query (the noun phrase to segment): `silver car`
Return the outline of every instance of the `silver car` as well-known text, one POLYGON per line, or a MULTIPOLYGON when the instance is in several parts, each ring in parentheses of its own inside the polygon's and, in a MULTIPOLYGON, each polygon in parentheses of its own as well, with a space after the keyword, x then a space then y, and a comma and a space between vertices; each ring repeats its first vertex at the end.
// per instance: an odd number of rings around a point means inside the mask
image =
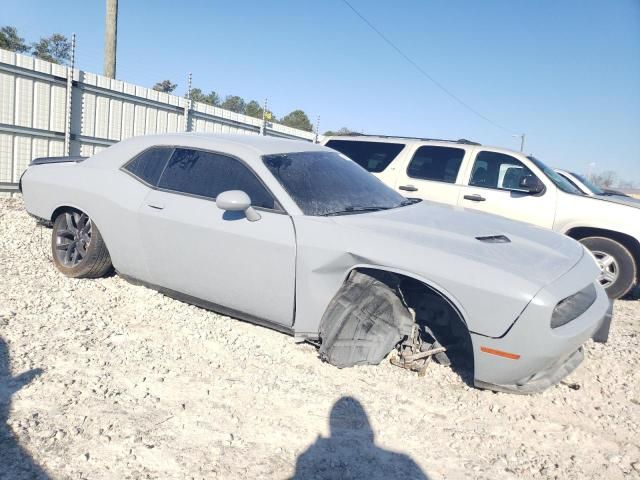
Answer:
POLYGON ((560 381, 582 361, 582 344, 590 338, 606 340, 610 318, 610 302, 597 280, 600 271, 593 257, 579 243, 559 234, 488 214, 402 197, 348 158, 328 148, 304 142, 255 136, 175 134, 138 137, 121 142, 91 157, 44 158, 34 161, 20 180, 27 212, 52 226, 52 250, 56 267, 67 276, 93 278, 107 274, 112 268, 125 279, 145 285, 181 300, 294 335, 296 340, 316 343, 323 359, 339 367, 378 363, 391 353, 395 364, 422 371, 431 357, 471 373, 467 376, 478 387, 521 393, 536 392, 560 381))

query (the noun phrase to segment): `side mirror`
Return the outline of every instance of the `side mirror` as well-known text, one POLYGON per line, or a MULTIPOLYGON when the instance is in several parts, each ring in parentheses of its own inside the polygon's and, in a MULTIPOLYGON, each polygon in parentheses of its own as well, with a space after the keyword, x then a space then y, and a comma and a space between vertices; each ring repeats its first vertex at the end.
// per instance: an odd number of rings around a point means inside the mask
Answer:
POLYGON ((227 211, 243 211, 248 221, 256 221, 261 218, 260 214, 254 209, 252 207, 250 198, 244 191, 238 190, 229 190, 219 194, 216 199, 216 204, 218 208, 227 211))
POLYGON ((537 194, 542 193, 545 189, 544 185, 536 176, 532 175, 526 175, 520 180, 519 187, 524 190, 531 194, 537 194))

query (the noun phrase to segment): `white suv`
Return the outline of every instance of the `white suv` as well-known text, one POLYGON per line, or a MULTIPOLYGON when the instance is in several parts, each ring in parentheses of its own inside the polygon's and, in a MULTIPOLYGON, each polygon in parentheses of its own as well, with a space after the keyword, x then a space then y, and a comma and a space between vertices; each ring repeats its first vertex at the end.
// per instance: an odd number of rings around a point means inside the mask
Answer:
POLYGON ((465 140, 449 141, 413 138, 357 135, 351 136, 327 137, 323 143, 347 156, 389 185, 405 195, 491 213, 555 230, 578 240, 591 250, 602 269, 600 281, 611 298, 619 298, 630 292, 639 280, 640 254, 640 207, 611 202, 605 198, 585 196, 565 179, 535 157, 503 148, 489 147, 465 140))

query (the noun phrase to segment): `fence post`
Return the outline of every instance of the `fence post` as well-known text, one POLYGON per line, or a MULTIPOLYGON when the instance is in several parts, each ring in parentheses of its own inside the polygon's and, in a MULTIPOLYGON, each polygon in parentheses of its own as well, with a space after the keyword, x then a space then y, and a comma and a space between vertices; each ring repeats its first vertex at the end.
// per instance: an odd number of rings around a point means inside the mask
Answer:
POLYGON ((265 136, 267 135, 267 112, 268 100, 266 97, 265 100, 263 109, 263 113, 262 124, 260 130, 260 135, 265 136))
POLYGON ((192 80, 192 75, 191 71, 188 75, 188 81, 186 98, 187 100, 185 105, 184 114, 185 122, 184 126, 185 132, 191 132, 191 114, 192 102, 191 98, 192 80))
POLYGON ((73 32, 72 37, 71 60, 70 65, 67 69, 67 79, 66 92, 67 96, 66 101, 66 109, 65 116, 66 114, 64 149, 64 153, 66 156, 70 156, 71 138, 72 110, 72 102, 73 82, 75 63, 76 35, 73 32))
POLYGON ((314 142, 312 143, 316 144, 318 143, 319 131, 320 121, 320 117, 318 114, 316 125, 314 142))

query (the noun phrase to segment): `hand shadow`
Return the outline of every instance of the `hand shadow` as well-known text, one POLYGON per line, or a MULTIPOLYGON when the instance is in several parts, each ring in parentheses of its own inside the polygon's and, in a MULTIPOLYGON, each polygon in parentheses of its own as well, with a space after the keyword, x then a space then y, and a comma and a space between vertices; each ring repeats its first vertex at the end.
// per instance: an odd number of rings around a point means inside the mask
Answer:
POLYGON ((298 457, 293 480, 312 479, 361 479, 370 480, 395 478, 410 480, 428 480, 427 476, 409 456, 383 449, 375 445, 374 434, 365 411, 359 401, 351 397, 342 397, 334 405, 330 414, 330 437, 326 438, 319 437, 314 444, 298 457))
POLYGON ((10 360, 6 342, 0 336, 0 479, 14 480, 25 479, 48 479, 49 477, 41 467, 35 463, 29 454, 21 447, 17 438, 7 423, 11 406, 11 399, 14 393, 30 383, 33 379, 42 373, 42 369, 34 369, 20 374, 15 377, 11 377, 10 360))

